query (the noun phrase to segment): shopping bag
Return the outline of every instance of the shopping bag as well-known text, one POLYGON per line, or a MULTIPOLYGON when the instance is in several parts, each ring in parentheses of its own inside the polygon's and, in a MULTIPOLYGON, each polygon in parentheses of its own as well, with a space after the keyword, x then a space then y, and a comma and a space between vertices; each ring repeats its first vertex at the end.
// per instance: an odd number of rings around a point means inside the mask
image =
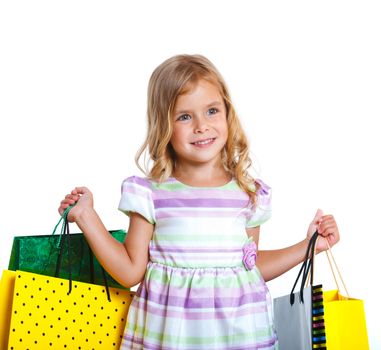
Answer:
MULTIPOLYGON (((274 311, 275 315, 274 319, 280 350, 287 350, 326 349, 325 332, 324 316, 322 285, 310 286, 303 288, 304 302, 296 302, 291 305, 289 295, 282 296, 274 299, 274 311)), ((294 297, 300 301, 300 292, 296 292, 294 297)))
POLYGON ((127 290, 108 287, 106 278, 104 278, 104 286, 75 281, 71 280, 71 246, 67 210, 64 214, 63 244, 60 249, 56 270, 59 276, 65 246, 67 250, 69 280, 17 270, 15 280, 8 345, 8 349, 17 350, 27 349, 31 350, 44 349, 118 349, 123 335, 128 310, 133 294, 127 290))
MULTIPOLYGON (((274 299, 274 322, 278 338, 279 348, 281 350, 296 349, 294 350, 303 349, 311 349, 311 324, 310 320, 311 316, 311 298, 306 297, 304 303, 297 302, 291 305, 289 295, 285 295, 274 299), (294 336, 296 332, 298 336, 294 336)), ((311 294, 311 287, 308 287, 303 290, 305 296, 311 294)), ((296 299, 300 298, 299 291, 296 295, 296 299)))
POLYGON ((363 300, 345 297, 337 290, 324 292, 325 321, 327 336, 327 345, 328 349, 347 350, 368 350, 369 348, 364 306, 363 300))
POLYGON ((10 328, 8 345, 8 349, 16 350, 67 349, 119 349, 125 325, 127 313, 132 297, 132 292, 123 289, 109 288, 110 302, 107 298, 107 292, 104 286, 72 281, 70 293, 68 280, 22 271, 16 271, 10 328))
POLYGON ((291 293, 274 299, 274 324, 278 338, 279 350, 306 350, 311 349, 322 350, 326 348, 323 296, 322 285, 313 285, 313 263, 315 246, 318 236, 317 231, 312 237, 309 243, 304 260, 292 289, 291 293), (300 291, 295 293, 294 291, 301 277, 300 291), (309 277, 309 285, 306 286, 309 277))
POLYGON ((9 331, 11 316, 11 312, 13 296, 15 276, 15 271, 3 270, 0 282, 0 349, 7 349, 9 331))
MULTIPOLYGON (((322 286, 312 286, 312 292, 311 299, 304 297, 303 305, 295 303, 298 307, 304 310, 304 314, 295 316, 299 322, 290 319, 292 313, 296 313, 291 302, 293 296, 291 293, 289 301, 286 297, 274 298, 274 312, 275 324, 278 334, 280 350, 317 349, 340 350, 369 350, 364 304, 362 300, 350 297, 327 240, 325 240, 327 244, 327 249, 326 253, 337 288, 336 290, 328 291, 323 291, 322 286), (308 327, 308 315, 311 315, 310 321, 311 327, 308 327), (340 291, 345 289, 345 295, 340 291), (310 342, 307 341, 310 333, 310 342), (286 314, 289 309, 290 315, 286 314), (299 320, 303 317, 306 317, 301 321, 299 320), (306 339, 305 343, 301 342, 306 339)), ((306 264, 306 259, 303 263, 301 271, 304 280, 311 272, 311 283, 313 279, 313 260, 315 248, 312 248, 312 256, 310 259, 311 264, 310 271, 306 264)), ((305 288, 303 293, 309 295, 308 288, 305 288)))
POLYGON ((325 322, 327 342, 327 346, 328 350, 368 350, 369 348, 365 313, 363 300, 357 299, 350 297, 331 250, 328 245, 327 256, 337 286, 337 290, 326 291, 323 293, 324 297, 325 322), (346 295, 342 294, 341 289, 344 290, 346 295), (339 287, 341 283, 342 288, 339 287))
MULTIPOLYGON (((18 236, 14 237, 8 270, 21 270, 49 276, 56 276, 56 267, 62 241, 62 229, 60 235, 54 235, 55 229, 52 235, 18 236)), ((92 253, 86 239, 82 233, 71 234, 72 249, 71 247, 71 269, 72 279, 83 282, 99 284, 103 284, 103 274, 101 266, 92 253)), ((126 235, 126 230, 109 231, 110 233, 117 241, 123 242, 126 235)), ((63 260, 60 276, 62 278, 68 278, 68 257, 64 255, 63 260)), ((107 276, 108 285, 119 288, 124 288, 110 276, 107 276)))

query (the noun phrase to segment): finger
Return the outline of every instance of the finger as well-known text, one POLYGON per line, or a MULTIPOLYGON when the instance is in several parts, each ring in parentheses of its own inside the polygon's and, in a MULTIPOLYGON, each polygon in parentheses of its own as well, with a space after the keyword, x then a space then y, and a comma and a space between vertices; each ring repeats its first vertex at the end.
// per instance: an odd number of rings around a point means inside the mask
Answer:
POLYGON ((324 216, 321 221, 322 223, 331 222, 335 222, 335 218, 331 215, 327 215, 329 216, 324 216))
POLYGON ((335 219, 331 216, 328 216, 323 218, 319 225, 319 228, 323 228, 327 226, 328 225, 336 225, 336 223, 335 219))
POLYGON ((58 209, 59 214, 62 216, 63 212, 70 206, 68 204, 61 202, 61 204, 59 208, 58 209))
POLYGON ((70 205, 69 200, 67 199, 63 199, 65 200, 62 200, 60 204, 62 208, 63 207, 66 206, 66 207, 70 205))
POLYGON ((333 215, 326 215, 322 217, 321 220, 322 222, 331 221, 335 221, 335 220, 333 215))
POLYGON ((75 201, 76 202, 80 199, 80 195, 72 195, 71 194, 70 199, 75 201))
POLYGON ((321 220, 323 216, 323 211, 321 209, 317 209, 317 211, 313 220, 311 221, 314 223, 318 224, 321 220))
POLYGON ((333 219, 327 219, 323 221, 319 226, 319 234, 321 230, 322 231, 323 231, 330 227, 337 227, 336 221, 333 219))
POLYGON ((328 241, 331 246, 337 243, 340 239, 339 230, 338 232, 337 228, 332 228, 334 229, 328 229, 324 232, 320 234, 323 237, 328 240, 328 241))
POLYGON ((63 203, 67 204, 72 205, 76 203, 78 201, 79 197, 75 197, 71 195, 67 195, 64 200, 64 201, 60 202, 63 203))
POLYGON ((90 192, 87 187, 76 187, 72 192, 72 194, 84 194, 90 192))
POLYGON ((319 233, 321 236, 326 238, 330 236, 336 236, 337 234, 337 230, 333 229, 328 229, 326 230, 321 233, 319 233))
POLYGON ((336 244, 340 239, 340 237, 338 233, 338 232, 335 234, 329 235, 325 238, 327 239, 330 246, 332 246, 336 244))
POLYGON ((334 224, 329 224, 331 225, 326 225, 323 227, 319 228, 318 233, 324 236, 326 236, 330 234, 332 234, 337 231, 337 226, 334 224))

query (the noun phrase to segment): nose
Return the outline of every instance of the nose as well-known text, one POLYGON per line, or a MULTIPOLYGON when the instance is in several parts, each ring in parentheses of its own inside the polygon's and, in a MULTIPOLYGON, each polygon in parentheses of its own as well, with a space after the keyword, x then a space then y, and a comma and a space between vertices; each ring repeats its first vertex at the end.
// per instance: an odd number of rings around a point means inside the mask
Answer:
POLYGON ((209 130, 209 126, 206 119, 202 117, 198 117, 194 118, 194 133, 198 134, 200 133, 204 133, 209 130))

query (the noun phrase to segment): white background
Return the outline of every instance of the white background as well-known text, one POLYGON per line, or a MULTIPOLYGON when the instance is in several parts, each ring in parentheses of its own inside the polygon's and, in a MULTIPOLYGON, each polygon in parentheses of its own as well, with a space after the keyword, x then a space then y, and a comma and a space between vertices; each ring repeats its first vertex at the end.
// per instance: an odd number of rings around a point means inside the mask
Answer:
MULTIPOLYGON (((0 150, 1 154, 0 209, 0 268, 7 268, 13 235, 50 234, 58 218, 57 208, 62 197, 76 185, 86 185, 93 191, 97 210, 109 229, 127 228, 129 219, 117 210, 122 179, 138 173, 133 158, 145 135, 146 87, 152 70, 165 59, 178 53, 201 53, 212 60, 226 79, 237 109, 250 140, 255 174, 273 187, 273 218, 262 227, 261 249, 286 247, 302 239, 317 207, 335 215, 341 231, 342 241, 333 250, 351 295, 365 300, 371 349, 381 349, 379 333, 380 298, 376 281, 379 277, 380 235, 380 129, 377 122, 381 114, 380 98, 381 94, 381 7, 377 1, 194 1, 0 1, 0 150)), ((296 268, 268 285, 274 297, 289 292, 296 274, 296 268)), ((328 287, 335 287, 322 253, 318 258, 317 278, 328 287)))

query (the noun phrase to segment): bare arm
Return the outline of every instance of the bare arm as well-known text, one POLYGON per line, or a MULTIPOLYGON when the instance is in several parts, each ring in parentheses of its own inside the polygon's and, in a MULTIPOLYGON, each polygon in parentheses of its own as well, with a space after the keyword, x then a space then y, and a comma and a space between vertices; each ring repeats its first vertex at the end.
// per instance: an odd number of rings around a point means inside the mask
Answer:
MULTIPOLYGON (((260 271, 265 281, 269 281, 281 275, 297 265, 304 260, 309 240, 317 229, 320 235, 327 238, 331 246, 335 244, 339 241, 339 232, 334 217, 330 215, 323 216, 321 211, 318 212, 308 228, 307 237, 303 240, 294 245, 282 249, 272 250, 258 250, 256 264, 260 271)), ((252 236, 258 247, 260 232, 260 227, 258 227, 247 229, 247 235, 252 236)), ((326 249, 324 243, 321 239, 317 245, 317 253, 318 253, 326 249)))
POLYGON ((70 205, 77 203, 75 207, 70 210, 68 218, 70 222, 76 222, 84 234, 91 248, 98 260, 110 275, 112 275, 118 282, 127 287, 130 287, 138 283, 143 279, 146 269, 148 261, 148 248, 150 240, 152 236, 154 226, 147 221, 139 214, 131 213, 130 218, 130 223, 126 240, 124 244, 119 242, 112 237, 107 230, 96 212, 93 208, 93 201, 91 192, 87 188, 81 187, 72 191, 61 203, 59 210, 60 214, 70 205))

